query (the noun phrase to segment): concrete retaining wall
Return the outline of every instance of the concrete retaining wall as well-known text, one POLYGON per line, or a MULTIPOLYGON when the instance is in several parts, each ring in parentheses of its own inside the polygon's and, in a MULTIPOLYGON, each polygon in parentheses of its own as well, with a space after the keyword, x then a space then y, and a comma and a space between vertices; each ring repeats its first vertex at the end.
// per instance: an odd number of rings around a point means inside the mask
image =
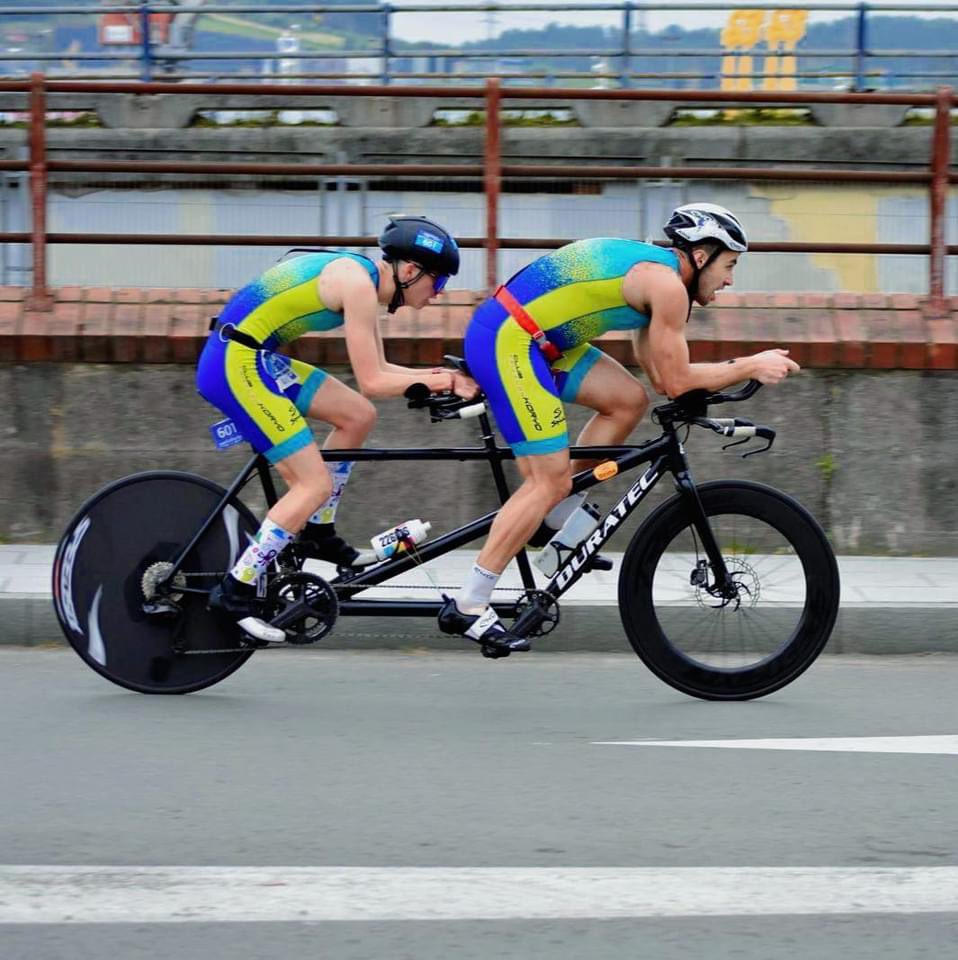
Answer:
MULTIPOLYGON (((481 93, 475 98, 396 97, 323 95, 294 97, 283 93, 253 95, 212 93, 204 94, 133 94, 129 93, 48 93, 48 109, 54 111, 88 110, 96 113, 103 125, 112 128, 149 129, 185 128, 199 111, 312 110, 331 111, 340 125, 350 127, 395 128, 428 127, 439 110, 485 110, 481 93)), ((529 110, 568 110, 582 127, 657 127, 669 124, 677 110, 742 108, 742 104, 707 102, 698 105, 687 101, 661 101, 569 100, 560 93, 534 100, 508 100, 508 90, 504 90, 506 108, 529 110)), ((810 104, 807 108, 817 124, 833 127, 899 127, 909 111, 908 105, 838 104, 810 104)), ((29 111, 28 93, 0 93, 0 112, 29 111)))
MULTIPOLYGON (((696 430, 687 447, 696 479, 733 476, 768 482, 797 496, 821 519, 842 553, 958 554, 958 378, 954 372, 811 371, 766 391, 734 412, 775 427, 780 435, 771 453, 742 462, 733 450, 722 454, 718 437, 696 430)), ((219 416, 194 393, 192 367, 172 364, 8 363, 0 365, 0 394, 8 398, 6 426, 0 445, 0 538, 16 542, 53 542, 80 504, 106 482, 130 472, 160 468, 192 470, 226 483, 248 456, 246 445, 222 453, 215 450, 206 427, 219 416)), ((495 506, 491 483, 484 465, 468 463, 362 464, 356 470, 342 509, 342 531, 358 542, 397 521, 413 517, 431 518, 437 530, 447 529, 495 506)), ((432 424, 398 400, 379 403, 380 416, 370 446, 455 446, 473 443, 474 423, 432 424)), ((598 491, 604 504, 624 485, 618 479, 598 491)), ((652 438, 657 430, 646 421, 637 432, 636 439, 652 438)), ((577 428, 585 417, 574 407, 570 421, 577 428)), ((259 512, 263 505, 250 497, 250 507, 259 512)))
MULTIPOLYGON (((958 554, 958 296, 936 307, 911 295, 725 294, 708 309, 695 309, 687 331, 692 361, 715 361, 785 345, 803 373, 735 408, 734 413, 777 428, 780 436, 770 454, 740 461, 737 450, 721 453, 719 437, 697 430, 687 443, 695 476, 700 479, 735 476, 768 482, 797 496, 821 519, 842 553, 958 554)), ((0 287, 0 394, 9 400, 0 441, 0 538, 14 542, 53 542, 80 504, 105 483, 131 472, 156 468, 190 469, 227 483, 248 455, 243 449, 217 453, 206 428, 220 416, 193 391, 193 368, 208 331, 208 318, 219 312, 230 291, 60 288, 50 312, 31 310, 23 287, 0 287)), ((357 543, 396 521, 421 516, 445 530, 496 506, 488 473, 481 463, 361 464, 355 472, 343 510, 341 527, 357 543)), ((445 353, 460 353, 462 333, 481 294, 456 290, 419 312, 404 308, 383 323, 386 354, 392 361, 413 366, 436 365, 445 353)), ((370 446, 460 446, 475 443, 475 423, 429 424, 425 416, 396 400, 377 403, 381 415, 370 446)), ((296 355, 349 381, 342 331, 303 337, 292 346, 296 355)), ((633 363, 631 342, 623 332, 601 337, 601 348, 627 366, 633 363)), ((625 483, 618 479, 597 493, 607 503, 625 483)), ((636 441, 657 435, 648 421, 635 434, 636 441)), ((584 411, 571 407, 573 432, 584 422, 584 411)))

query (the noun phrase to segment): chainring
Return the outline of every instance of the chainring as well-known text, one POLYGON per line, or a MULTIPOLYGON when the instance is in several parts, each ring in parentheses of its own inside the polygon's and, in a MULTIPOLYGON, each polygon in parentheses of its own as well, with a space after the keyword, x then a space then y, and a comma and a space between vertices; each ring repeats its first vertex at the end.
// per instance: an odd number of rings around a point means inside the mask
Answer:
POLYGON ((278 576, 270 582, 267 597, 277 615, 292 606, 305 601, 308 612, 298 621, 284 628, 289 644, 311 644, 319 640, 330 632, 338 617, 338 602, 335 592, 328 582, 313 574, 297 572, 278 576))
POLYGON ((518 622, 529 609, 535 607, 538 611, 539 620, 536 624, 522 631, 523 635, 529 637, 540 637, 552 632, 558 624, 560 619, 560 610, 557 600, 547 591, 533 589, 523 593, 516 602, 516 622, 518 622))

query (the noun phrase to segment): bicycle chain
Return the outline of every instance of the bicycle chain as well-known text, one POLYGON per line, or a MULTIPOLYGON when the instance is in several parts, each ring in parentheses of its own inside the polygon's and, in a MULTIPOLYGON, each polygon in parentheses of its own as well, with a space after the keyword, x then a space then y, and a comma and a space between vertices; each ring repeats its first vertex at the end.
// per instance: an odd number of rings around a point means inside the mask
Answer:
MULTIPOLYGON (((268 647, 242 646, 230 648, 204 649, 183 651, 183 655, 208 655, 253 652, 260 650, 280 648, 308 647, 310 644, 287 644, 275 644, 268 647)), ((374 588, 404 590, 412 589, 429 590, 458 590, 460 585, 410 585, 406 586, 389 584, 376 584, 372 585, 356 585, 368 589, 374 588)), ((219 572, 190 572, 182 574, 186 577, 218 577, 223 575, 219 572)), ((495 592, 525 593, 524 588, 517 588, 497 587, 495 592)), ((341 588, 348 587, 349 583, 343 584, 330 583, 331 586, 341 588)))
MULTIPOLYGON (((355 584, 351 582, 337 583, 333 581, 328 581, 333 588, 339 590, 351 587, 365 589, 424 590, 458 590, 461 585, 408 585, 386 584, 355 584)), ((223 577, 223 572, 190 572, 181 574, 186 577, 223 577)), ((495 592, 502 592, 525 593, 525 587, 513 588, 496 586, 495 592)))
MULTIPOLYGON (((348 582, 342 584, 331 582, 331 586, 342 589, 351 586, 362 589, 428 590, 434 590, 438 591, 449 590, 458 590, 461 585, 408 585, 386 584, 352 584, 348 582)), ((524 593, 526 588, 516 588, 500 587, 496 586, 495 592, 505 592, 524 593)))

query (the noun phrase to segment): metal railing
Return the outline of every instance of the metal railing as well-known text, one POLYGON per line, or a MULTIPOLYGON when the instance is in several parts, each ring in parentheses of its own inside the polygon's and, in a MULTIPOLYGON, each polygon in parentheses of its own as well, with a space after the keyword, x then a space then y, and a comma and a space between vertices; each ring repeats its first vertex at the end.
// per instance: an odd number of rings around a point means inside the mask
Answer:
POLYGON ((502 163, 500 144, 502 102, 541 99, 549 90, 504 88, 498 79, 487 80, 484 89, 448 87, 274 85, 57 81, 36 73, 29 81, 0 81, 0 91, 30 91, 29 159, 0 161, 0 170, 28 171, 33 221, 29 233, 0 233, 0 242, 32 244, 32 309, 49 309, 53 302, 47 287, 47 244, 285 245, 377 246, 375 237, 161 234, 47 233, 46 224, 48 174, 57 172, 224 174, 393 176, 482 178, 486 202, 485 236, 460 238, 461 246, 486 250, 486 284, 491 291, 497 284, 497 257, 499 249, 549 249, 578 238, 499 238, 499 205, 502 179, 582 178, 615 180, 676 179, 926 185, 929 198, 929 242, 924 244, 799 242, 753 242, 749 248, 756 252, 925 255, 929 257, 929 298, 933 311, 945 310, 945 257, 958 254, 958 245, 946 245, 945 214, 950 184, 958 182, 958 174, 951 169, 950 144, 951 112, 955 102, 953 89, 942 86, 935 94, 778 93, 638 90, 563 90, 564 99, 673 100, 726 105, 766 103, 785 104, 830 103, 906 105, 934 109, 934 130, 928 168, 921 170, 814 169, 758 167, 672 167, 502 163), (474 98, 485 112, 485 144, 483 164, 366 164, 158 162, 92 160, 50 160, 46 148, 45 123, 48 93, 93 92, 184 94, 225 93, 298 97, 334 92, 339 96, 474 98))
MULTIPOLYGON (((509 4, 477 3, 452 7, 436 4, 357 3, 338 6, 290 3, 266 7, 255 4, 198 4, 194 6, 150 2, 97 6, 67 4, 51 6, 0 7, 0 23, 4 17, 127 14, 139 20, 140 46, 120 51, 9 51, 0 55, 0 61, 42 63, 67 60, 87 63, 138 60, 141 80, 151 82, 160 64, 171 65, 187 61, 342 60, 369 60, 382 84, 441 76, 482 79, 497 75, 510 82, 522 82, 530 73, 554 79, 614 79, 624 88, 639 80, 717 81, 720 71, 635 70, 636 63, 643 60, 708 59, 718 63, 727 52, 720 47, 695 49, 636 46, 640 18, 649 12, 662 11, 686 13, 728 11, 730 4, 718 2, 659 4, 625 0, 617 3, 571 3, 560 6, 539 2, 509 4), (151 15, 264 14, 367 14, 379 26, 369 46, 351 50, 217 51, 189 49, 151 39, 149 25, 151 15), (591 12, 620 14, 617 45, 592 49, 515 49, 490 47, 467 49, 445 46, 402 46, 395 36, 395 17, 408 14, 487 15, 512 12, 591 12), (614 66, 602 73, 535 69, 536 61, 557 61, 595 57, 614 66), (466 74, 447 70, 450 65, 499 59, 523 61, 517 76, 494 71, 466 74), (446 70, 419 72, 396 70, 396 63, 423 58, 445 61, 446 70)), ((807 12, 846 13, 855 21, 855 44, 842 49, 815 49, 800 45, 797 50, 737 49, 733 53, 779 61, 797 56, 806 61, 845 61, 841 69, 808 70, 785 75, 813 79, 848 77, 853 91, 864 91, 876 74, 871 65, 878 61, 954 60, 958 54, 953 48, 920 51, 871 49, 868 32, 874 16, 892 13, 958 13, 958 4, 845 3, 818 3, 807 12)), ((735 10, 795 10, 795 3, 747 0, 733 4, 735 10)), ((899 74, 910 79, 937 82, 954 78, 955 72, 925 70, 899 74)), ((310 73, 314 77, 356 79, 356 73, 310 73)), ((742 75, 754 79, 783 76, 780 72, 756 71, 742 75)))

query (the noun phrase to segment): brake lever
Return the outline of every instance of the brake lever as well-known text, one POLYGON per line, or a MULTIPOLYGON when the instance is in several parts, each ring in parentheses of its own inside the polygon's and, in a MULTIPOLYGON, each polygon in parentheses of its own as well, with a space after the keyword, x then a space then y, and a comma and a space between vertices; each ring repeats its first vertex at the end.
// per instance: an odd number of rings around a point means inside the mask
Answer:
POLYGON ((757 435, 762 436, 768 440, 766 446, 751 451, 747 453, 742 454, 743 459, 759 454, 763 453, 769 450, 773 444, 775 437, 774 430, 769 437, 762 434, 757 435))
POLYGON ((747 426, 753 428, 753 433, 749 436, 737 441, 721 446, 723 451, 733 447, 747 443, 756 436, 768 441, 764 447, 742 454, 742 459, 765 452, 771 448, 776 436, 776 431, 770 427, 758 426, 757 427, 750 423, 745 424, 737 424, 734 426, 747 426))

